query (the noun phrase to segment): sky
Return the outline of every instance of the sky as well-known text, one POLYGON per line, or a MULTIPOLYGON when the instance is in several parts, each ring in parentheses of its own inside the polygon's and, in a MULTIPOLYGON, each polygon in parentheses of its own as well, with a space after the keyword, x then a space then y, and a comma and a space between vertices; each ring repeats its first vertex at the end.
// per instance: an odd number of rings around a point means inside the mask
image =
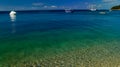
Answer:
POLYGON ((120 5, 120 0, 0 0, 0 10, 40 10, 45 9, 43 10, 48 9, 91 9, 89 8, 93 7, 97 9, 109 9, 113 6, 118 5, 120 5))

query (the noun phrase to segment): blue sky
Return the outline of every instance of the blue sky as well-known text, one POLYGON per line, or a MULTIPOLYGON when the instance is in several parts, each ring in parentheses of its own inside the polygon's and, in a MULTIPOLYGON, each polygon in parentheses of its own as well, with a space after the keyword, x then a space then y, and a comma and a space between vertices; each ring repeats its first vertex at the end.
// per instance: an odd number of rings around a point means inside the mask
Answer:
POLYGON ((37 10, 44 9, 65 9, 69 8, 74 9, 88 9, 92 6, 93 6, 98 9, 108 9, 115 5, 119 5, 120 4, 120 0, 0 0, 0 10, 35 10, 39 9, 37 10))

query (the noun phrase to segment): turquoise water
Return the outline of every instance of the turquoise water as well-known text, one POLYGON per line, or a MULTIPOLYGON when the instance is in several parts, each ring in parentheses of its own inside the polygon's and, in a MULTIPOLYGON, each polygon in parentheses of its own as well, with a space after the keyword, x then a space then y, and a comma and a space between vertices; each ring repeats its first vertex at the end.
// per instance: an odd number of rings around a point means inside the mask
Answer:
MULTIPOLYGON (((10 64, 22 60, 26 59, 27 60, 32 57, 34 59, 35 56, 38 56, 40 58, 44 58, 48 56, 53 56, 57 54, 67 52, 78 48, 89 47, 95 45, 107 45, 105 44, 114 41, 118 43, 119 43, 120 37, 120 22, 119 18, 120 16, 120 12, 118 11, 111 11, 113 12, 106 11, 106 15, 105 13, 104 15, 99 13, 100 11, 93 12, 89 11, 79 11, 77 12, 72 13, 56 12, 41 13, 39 12, 18 12, 16 16, 16 17, 11 18, 8 13, 1 14, 0 17, 1 18, 0 21, 0 63, 6 63, 10 64)), ((110 45, 108 44, 107 44, 108 46, 110 45)))

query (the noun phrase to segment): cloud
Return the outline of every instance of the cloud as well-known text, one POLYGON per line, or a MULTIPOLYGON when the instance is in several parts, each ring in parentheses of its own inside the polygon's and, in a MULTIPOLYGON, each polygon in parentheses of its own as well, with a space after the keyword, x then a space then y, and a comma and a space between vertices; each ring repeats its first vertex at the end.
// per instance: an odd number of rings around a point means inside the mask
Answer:
POLYGON ((43 6, 44 4, 40 2, 41 3, 32 3, 33 6, 43 6))
POLYGON ((102 0, 103 2, 102 6, 105 7, 110 8, 115 5, 119 5, 120 4, 120 0, 102 0))
POLYGON ((42 7, 47 8, 49 7, 45 5, 45 6, 42 7))
POLYGON ((53 8, 51 9, 56 8, 58 7, 55 5, 45 4, 41 2, 37 3, 32 3, 32 9, 40 8, 43 9, 41 8, 50 9, 53 8))
POLYGON ((51 8, 57 8, 57 6, 53 5, 52 4, 51 8))
POLYGON ((111 3, 116 1, 118 0, 101 0, 105 3, 111 3))

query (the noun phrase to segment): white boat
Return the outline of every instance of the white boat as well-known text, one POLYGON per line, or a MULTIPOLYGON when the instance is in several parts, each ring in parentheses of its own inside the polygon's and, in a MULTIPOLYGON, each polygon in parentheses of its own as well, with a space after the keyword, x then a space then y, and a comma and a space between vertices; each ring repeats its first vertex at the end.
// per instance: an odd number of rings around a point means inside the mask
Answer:
POLYGON ((73 11, 70 9, 65 9, 66 14, 67 13, 71 13, 73 11))
POLYGON ((92 11, 96 11, 98 9, 93 8, 89 9, 92 11))
POLYGON ((96 11, 97 9, 96 10, 96 5, 93 4, 89 6, 89 10, 92 11, 96 11))
POLYGON ((11 15, 16 15, 16 12, 14 11, 12 11, 8 14, 11 15))
POLYGON ((15 11, 11 11, 9 14, 12 22, 14 22, 16 19, 16 12, 15 11))

